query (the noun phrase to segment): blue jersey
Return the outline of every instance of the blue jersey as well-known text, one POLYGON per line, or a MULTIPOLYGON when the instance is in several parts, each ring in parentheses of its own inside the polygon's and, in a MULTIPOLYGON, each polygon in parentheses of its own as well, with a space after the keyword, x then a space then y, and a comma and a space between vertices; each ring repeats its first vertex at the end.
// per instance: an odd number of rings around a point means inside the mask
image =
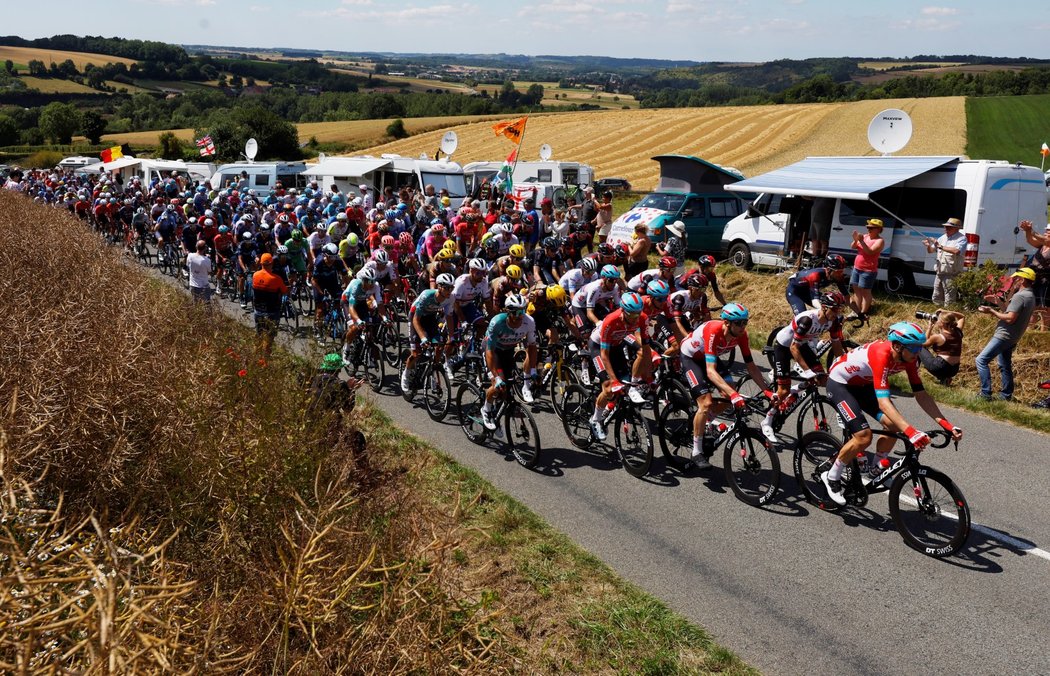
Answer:
POLYGON ((377 306, 381 303, 380 288, 378 284, 372 283, 371 288, 366 288, 363 280, 355 278, 347 286, 342 295, 342 300, 345 302, 361 303, 366 301, 370 297, 375 299, 377 306))
POLYGON ((508 313, 500 313, 493 318, 489 324, 485 337, 485 348, 493 350, 505 350, 512 349, 524 340, 527 345, 536 345, 535 322, 533 318, 527 315, 523 315, 521 324, 516 328, 510 326, 508 320, 508 313))
POLYGON ((453 306, 453 300, 451 295, 443 301, 439 298, 437 289, 427 289, 418 295, 412 306, 412 313, 422 317, 435 316, 440 314, 451 315, 453 306))

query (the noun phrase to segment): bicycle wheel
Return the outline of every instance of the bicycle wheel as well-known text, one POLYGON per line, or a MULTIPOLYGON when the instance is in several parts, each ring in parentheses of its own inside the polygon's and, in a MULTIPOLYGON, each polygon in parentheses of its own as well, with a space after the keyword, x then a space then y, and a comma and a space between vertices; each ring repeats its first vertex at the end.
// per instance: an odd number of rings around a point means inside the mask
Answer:
POLYGON ((641 478, 647 474, 651 466, 653 458, 653 444, 652 435, 648 421, 639 409, 621 404, 621 408, 614 419, 615 431, 614 435, 616 448, 625 470, 633 476, 641 478))
POLYGON ((940 558, 953 555, 961 549, 968 539, 971 525, 969 507, 961 491, 948 476, 931 468, 921 467, 916 470, 905 469, 895 479, 888 496, 890 512, 898 531, 909 546, 931 557, 940 558))
POLYGON ((695 404, 686 385, 676 378, 667 378, 661 383, 654 400, 654 421, 658 423, 667 407, 672 406, 690 413, 694 412, 695 404))
POLYGON ((837 512, 841 507, 827 496, 826 489, 821 479, 822 474, 830 470, 842 445, 841 441, 831 434, 823 431, 814 431, 806 434, 798 440, 793 460, 793 466, 795 477, 808 502, 825 511, 837 512))
POLYGON ((292 304, 290 299, 284 299, 282 306, 284 324, 293 335, 298 334, 300 323, 300 314, 292 304))
POLYGON ((481 417, 481 410, 484 399, 484 393, 471 382, 466 382, 460 386, 456 396, 456 406, 461 428, 468 440, 476 444, 483 444, 487 439, 489 432, 483 425, 481 417))
POLYGON ((483 358, 476 355, 467 355, 460 365, 459 370, 465 382, 471 383, 483 389, 487 386, 487 369, 483 358))
POLYGON ((563 418, 564 414, 562 404, 565 394, 570 387, 574 385, 579 385, 580 379, 579 374, 569 366, 568 361, 562 361, 560 365, 556 364, 552 367, 555 371, 551 376, 549 387, 549 395, 555 412, 559 418, 563 418))
POLYGON ((519 464, 527 468, 532 468, 537 464, 541 451, 539 431, 535 419, 526 407, 515 401, 509 404, 504 415, 505 433, 505 444, 519 464))
POLYGON ((315 312, 316 308, 315 309, 313 294, 311 289, 300 282, 296 288, 295 299, 296 305, 300 312, 304 316, 310 316, 315 312))
POLYGON ((380 392, 385 375, 385 364, 381 350, 375 342, 366 339, 363 350, 362 361, 366 379, 373 392, 380 392))
POLYGON ((421 375, 425 372, 429 371, 429 362, 424 360, 422 357, 416 361, 414 372, 409 380, 411 387, 407 390, 402 388, 401 392, 403 399, 407 402, 412 403, 418 390, 419 384, 422 380, 421 375))
POLYGON ((402 363, 402 337, 400 327, 400 322, 397 318, 392 316, 390 320, 391 324, 381 327, 377 342, 383 346, 383 354, 387 364, 396 369, 401 367, 402 363))
POLYGON ((677 406, 671 405, 664 408, 658 421, 658 428, 661 450, 668 464, 680 470, 690 466, 692 462, 693 434, 693 421, 694 413, 691 409, 684 409, 677 406))
POLYGON ((796 438, 800 439, 809 432, 820 431, 835 435, 837 431, 844 429, 834 404, 828 396, 821 394, 813 395, 799 407, 796 425, 796 438))
POLYGON ((450 408, 452 397, 450 390, 450 384, 443 369, 432 364, 428 366, 428 371, 425 375, 421 389, 424 399, 424 404, 430 418, 438 423, 445 418, 450 408))
POLYGON ((733 432, 725 442, 724 453, 724 471, 727 482, 740 500, 752 506, 761 506, 771 502, 779 487, 780 475, 779 459, 774 449, 759 431, 748 427, 742 427, 733 432))
POLYGON ((593 443, 590 428, 590 418, 593 412, 595 399, 588 390, 579 385, 573 385, 567 389, 562 401, 563 416, 562 420, 563 428, 570 442, 575 447, 586 450, 593 443))

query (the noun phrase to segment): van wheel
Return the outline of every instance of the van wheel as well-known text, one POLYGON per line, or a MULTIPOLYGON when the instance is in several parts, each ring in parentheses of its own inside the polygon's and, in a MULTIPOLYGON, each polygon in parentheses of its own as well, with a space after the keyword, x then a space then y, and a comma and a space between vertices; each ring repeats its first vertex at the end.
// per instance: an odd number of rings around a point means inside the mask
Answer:
POLYGON ((900 265, 892 265, 889 269, 885 287, 886 291, 893 294, 902 294, 914 289, 914 280, 911 273, 900 265))
POLYGON ((728 249, 728 259, 730 263, 739 268, 747 270, 751 269, 753 263, 750 250, 746 243, 742 242, 736 242, 728 249))

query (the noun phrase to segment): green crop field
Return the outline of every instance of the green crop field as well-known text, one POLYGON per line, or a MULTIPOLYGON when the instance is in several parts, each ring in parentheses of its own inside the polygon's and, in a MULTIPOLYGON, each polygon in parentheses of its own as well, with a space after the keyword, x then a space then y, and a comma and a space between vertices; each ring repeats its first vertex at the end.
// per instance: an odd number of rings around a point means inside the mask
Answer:
POLYGON ((1040 149, 1043 142, 1050 144, 1050 95, 1032 95, 1028 96, 966 98, 967 135, 967 156, 976 159, 1000 159, 1035 166, 1040 166, 1040 149))

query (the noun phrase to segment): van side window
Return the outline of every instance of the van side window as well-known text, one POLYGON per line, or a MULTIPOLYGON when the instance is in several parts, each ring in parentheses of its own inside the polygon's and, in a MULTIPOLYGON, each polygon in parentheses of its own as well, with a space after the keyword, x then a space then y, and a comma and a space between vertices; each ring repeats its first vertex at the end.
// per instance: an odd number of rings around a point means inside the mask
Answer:
POLYGON ((537 182, 544 183, 552 183, 552 169, 541 169, 537 171, 537 182))
POLYGON ((710 198, 710 214, 712 218, 733 218, 741 213, 740 200, 731 198, 710 198))
POLYGON ((767 215, 772 214, 779 213, 781 209, 781 204, 784 196, 779 194, 764 194, 753 203, 753 207, 758 213, 767 215))
POLYGON ((898 220, 892 217, 873 203, 876 202, 915 227, 938 228, 948 216, 944 214, 965 214, 966 194, 962 189, 906 187, 908 188, 888 188, 872 194, 873 202, 863 201, 841 200, 839 220, 843 225, 863 226, 868 218, 882 218, 888 228, 898 228, 903 227, 898 220))
POLYGON ((887 215, 884 211, 868 201, 848 200, 840 200, 839 220, 843 225, 856 226, 864 226, 869 218, 879 218, 883 220, 886 227, 891 228, 896 227, 897 221, 887 215))
POLYGON ((562 184, 573 185, 580 183, 578 169, 574 168, 566 168, 562 170, 562 184))
POLYGON ((256 186, 262 186, 264 187, 268 185, 268 179, 267 175, 263 174, 254 174, 253 177, 253 184, 256 186))
POLYGON ((705 207, 703 198, 691 197, 686 203, 682 213, 684 217, 691 218, 705 218, 705 207))

